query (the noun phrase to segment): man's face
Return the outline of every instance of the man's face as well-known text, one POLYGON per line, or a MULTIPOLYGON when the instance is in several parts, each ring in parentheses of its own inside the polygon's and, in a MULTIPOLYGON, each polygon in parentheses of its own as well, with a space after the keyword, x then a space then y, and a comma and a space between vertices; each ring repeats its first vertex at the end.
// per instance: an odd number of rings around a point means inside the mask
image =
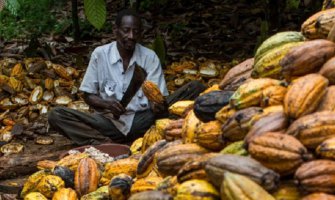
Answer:
POLYGON ((120 26, 116 26, 116 37, 119 49, 119 50, 123 50, 131 52, 134 50, 136 43, 140 38, 141 34, 141 25, 139 19, 133 16, 123 16, 120 26))

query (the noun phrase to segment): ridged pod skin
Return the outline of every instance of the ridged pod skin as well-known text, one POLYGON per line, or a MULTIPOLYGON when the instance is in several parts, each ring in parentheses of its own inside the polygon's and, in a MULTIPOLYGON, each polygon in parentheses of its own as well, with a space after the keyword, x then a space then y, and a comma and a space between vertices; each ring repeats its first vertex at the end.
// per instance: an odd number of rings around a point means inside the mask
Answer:
MULTIPOLYGON (((289 124, 288 120, 284 112, 283 111, 279 112, 274 112, 267 114, 269 115, 264 116, 252 123, 251 127, 244 139, 245 145, 246 149, 253 137, 261 135, 267 132, 285 132, 289 124)), ((252 122, 253 118, 251 121, 252 122)))
POLYGON ((222 134, 221 136, 223 141, 235 141, 242 140, 248 132, 249 130, 249 122, 254 115, 258 114, 263 112, 263 109, 259 107, 250 107, 238 111, 230 117, 228 119, 222 126, 222 134))
POLYGON ((230 144, 220 151, 220 154, 230 154, 242 156, 247 156, 248 154, 247 150, 244 148, 245 144, 244 146, 244 142, 242 139, 241 141, 237 141, 230 144))
POLYGON ((258 48, 255 54, 255 63, 260 59, 267 53, 272 49, 278 48, 279 47, 285 44, 295 42, 304 41, 305 39, 301 32, 293 31, 287 31, 283 32, 279 32, 271 36, 264 41, 258 48))
POLYGON ((301 200, 335 200, 335 196, 333 195, 328 194, 324 193, 314 193, 309 195, 308 195, 302 198, 301 200))
POLYGON ((305 21, 303 23, 301 27, 301 31, 304 36, 309 39, 326 39, 335 21, 335 8, 331 8, 326 10, 320 11, 311 16, 305 21))
POLYGON ((332 137, 323 141, 316 149, 316 153, 321 157, 327 159, 335 160, 335 136, 333 137, 332 137))
POLYGON ((130 175, 122 174, 118 174, 120 175, 115 176, 112 178, 108 187, 108 191, 110 199, 124 200, 128 199, 130 195, 130 191, 133 181, 132 177, 128 176, 130 175))
POLYGON ((259 184, 267 190, 274 190, 278 186, 279 180, 279 174, 278 174, 272 170, 265 167, 260 163, 251 157, 247 157, 229 154, 220 155, 215 157, 208 160, 205 168, 207 175, 210 180, 215 186, 220 187, 224 178, 224 172, 228 171, 236 173, 250 177, 251 179, 259 184))
POLYGON ((164 137, 164 132, 165 130, 170 124, 173 120, 172 120, 168 118, 163 118, 161 119, 157 119, 155 122, 155 126, 158 133, 163 137, 164 137))
POLYGON ((221 192, 221 199, 234 200, 261 200, 259 199, 266 200, 275 200, 275 198, 273 197, 259 185, 249 178, 245 176, 242 175, 229 172, 225 172, 224 175, 224 180, 222 184, 221 185, 220 194, 221 192))
POLYGON ((249 126, 251 127, 258 121, 269 116, 273 115, 275 113, 279 113, 284 114, 284 107, 281 105, 278 105, 274 106, 270 106, 262 109, 262 112, 255 113, 249 121, 249 126))
POLYGON ((141 192, 146 191, 154 190, 157 186, 163 179, 163 178, 156 176, 149 176, 144 178, 138 179, 132 184, 131 191, 131 195, 141 192))
POLYGON ((141 153, 142 145, 143 141, 143 137, 141 137, 137 139, 131 144, 130 149, 132 155, 138 154, 141 153))
POLYGON ((98 187, 99 182, 100 178, 100 172, 97 164, 93 159, 89 158, 85 158, 80 161, 77 171, 75 173, 75 189, 78 194, 80 197, 91 192, 95 191, 98 187))
POLYGON ((294 183, 294 182, 290 180, 288 181, 281 181, 281 183, 279 185, 277 190, 270 194, 277 200, 301 200, 301 196, 299 192, 298 188, 294 183))
POLYGON ((185 182, 185 181, 193 179, 197 179, 208 180, 205 170, 205 166, 208 159, 212 158, 218 155, 217 153, 207 153, 209 154, 205 154, 200 158, 199 158, 186 162, 178 172, 177 176, 179 184, 180 183, 185 182))
POLYGON ((70 188, 63 188, 61 189, 56 192, 55 193, 52 198, 52 200, 78 200, 78 198, 75 190, 74 190, 70 188))
POLYGON ((158 169, 160 173, 167 175, 175 175, 183 165, 191 159, 195 159, 203 156, 203 154, 208 153, 208 150, 198 145, 198 144, 191 143, 189 144, 178 144, 169 146, 167 145, 161 150, 156 154, 157 162, 158 169))
POLYGON ((335 112, 324 111, 322 112, 318 112, 304 116, 298 119, 291 124, 286 132, 286 134, 292 135, 298 139, 305 147, 309 148, 314 149, 324 141, 330 138, 335 136, 335 112))
POLYGON ((267 78, 259 78, 243 84, 238 88, 230 99, 230 103, 231 107, 236 109, 238 110, 249 107, 254 106, 259 106, 263 100, 264 98, 264 91, 270 89, 277 89, 277 87, 284 87, 281 85, 285 85, 285 83, 281 81, 273 79, 267 78))
POLYGON ((285 96, 284 102, 284 106, 285 114, 291 119, 297 119, 302 116, 313 112, 316 110, 324 95, 326 91, 328 84, 328 80, 324 77, 318 74, 308 74, 297 79, 289 85, 288 90, 285 96))
POLYGON ((225 123, 231 116, 233 116, 236 111, 236 110, 229 105, 227 105, 222 108, 216 113, 215 118, 221 122, 221 123, 225 123))
POLYGON ((110 163, 106 163, 104 171, 102 175, 104 179, 110 180, 115 176, 123 173, 128 175, 134 178, 135 176, 136 178, 136 173, 139 160, 133 157, 128 157, 128 158, 117 160, 110 163))
POLYGON ((185 112, 188 108, 193 107, 194 103, 194 101, 192 100, 184 100, 182 101, 178 101, 170 106, 168 109, 170 114, 173 114, 178 116, 182 116, 186 113, 185 112))
POLYGON ((165 103, 163 102, 165 101, 164 97, 156 84, 150 81, 147 80, 143 82, 142 86, 142 90, 144 94, 148 99, 151 102, 153 102, 159 104, 165 103))
POLYGON ((109 199, 108 188, 108 186, 103 186, 101 187, 100 187, 96 190, 95 191, 85 195, 80 198, 80 200, 96 200, 109 199))
POLYGON ((158 184, 155 190, 162 191, 164 193, 169 194, 173 196, 175 196, 177 192, 177 189, 179 185, 177 178, 177 176, 167 176, 158 184))
POLYGON ((24 197, 24 200, 48 200, 48 198, 47 198, 42 194, 38 192, 32 192, 30 193, 24 197))
POLYGON ((173 197, 171 195, 163 193, 164 192, 156 191, 145 191, 143 192, 137 193, 133 195, 128 199, 131 200, 173 200, 173 197))
POLYGON ((36 189, 36 187, 43 177, 47 175, 51 175, 51 171, 49 170, 41 170, 39 171, 38 171, 29 176, 27 180, 24 184, 22 189, 20 193, 20 197, 23 198, 28 194, 36 189))
POLYGON ((150 173, 153 168, 154 164, 155 166, 154 159, 155 155, 157 151, 158 151, 167 144, 166 140, 160 140, 156 142, 151 146, 147 149, 141 157, 138 164, 136 174, 137 178, 142 178, 146 176, 150 173))
POLYGON ((221 131, 221 127, 222 123, 217 120, 216 120, 205 123, 200 123, 195 132, 195 140, 197 144, 211 150, 216 151, 221 150, 225 145, 224 141, 220 141, 220 137, 222 133, 221 131))
POLYGON ((231 68, 224 77, 222 81, 220 82, 219 87, 220 89, 225 90, 229 90, 234 91, 242 84, 248 79, 251 77, 251 73, 253 68, 254 60, 254 58, 248 58, 246 60, 231 68))
POLYGON ((273 132, 268 132, 256 137, 252 138, 248 146, 248 151, 251 156, 262 164, 266 167, 273 170, 277 172, 281 175, 286 175, 294 173, 297 168, 305 161, 312 159, 313 157, 301 143, 294 137, 283 133, 273 132))
POLYGON ((60 190, 60 189, 65 187, 65 183, 64 182, 60 177, 53 175, 46 175, 41 179, 36 187, 36 191, 39 192, 48 198, 52 198, 52 197, 56 191, 60 190))
MULTIPOLYGON (((282 72, 286 80, 290 80, 292 76, 293 77, 305 75, 311 73, 318 72, 322 65, 329 59, 334 56, 335 52, 335 43, 323 39, 308 41, 301 45, 297 47, 292 48, 285 56, 280 62, 280 64, 282 67, 282 72), (315 49, 319 49, 316 52, 315 49)), ((334 16, 334 23, 335 21, 335 14, 334 16)))
POLYGON ((330 58, 327 62, 325 62, 321 68, 318 73, 325 77, 329 80, 329 84, 332 85, 334 85, 335 83, 335 57, 330 58))
POLYGON ((326 93, 319 104, 317 111, 335 111, 335 86, 329 86, 326 91, 326 93))
POLYGON ((192 109, 187 115, 185 119, 184 123, 182 127, 182 138, 184 143, 190 143, 194 142, 195 132, 195 131, 197 127, 201 122, 195 115, 192 109))
POLYGON ((74 171, 77 170, 78 165, 81 159, 89 157, 87 153, 78 153, 76 154, 71 154, 66 156, 62 158, 57 162, 57 166, 62 166, 67 167, 72 170, 74 171))
POLYGON ((280 79, 282 78, 282 67, 280 64, 281 59, 293 48, 301 45, 305 42, 290 42, 277 47, 272 49, 266 52, 266 54, 256 62, 255 62, 253 70, 251 76, 253 78, 264 78, 264 77, 280 79))
POLYGON ((40 160, 42 161, 38 161, 37 164, 37 168, 40 170, 48 169, 51 170, 55 167, 57 162, 56 161, 48 160, 40 160))
POLYGON ((213 185, 208 182, 204 180, 200 180, 194 179, 185 182, 181 184, 178 188, 176 196, 175 195, 174 200, 218 200, 220 199, 220 195, 219 193, 213 185))
POLYGON ((143 137, 141 152, 144 153, 151 145, 160 140, 163 139, 163 135, 161 135, 154 125, 147 130, 143 137))
POLYGON ((329 193, 335 193, 335 162, 330 160, 315 160, 303 164, 296 170, 294 178, 301 192, 304 193, 322 192, 329 193))

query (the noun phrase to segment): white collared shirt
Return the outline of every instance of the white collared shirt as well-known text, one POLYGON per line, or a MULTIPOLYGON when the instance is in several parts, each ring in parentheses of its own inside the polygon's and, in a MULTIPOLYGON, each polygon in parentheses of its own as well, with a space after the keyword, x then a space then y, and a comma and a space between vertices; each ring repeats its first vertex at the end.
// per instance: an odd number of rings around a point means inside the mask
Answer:
MULTIPOLYGON (((93 52, 87 69, 80 87, 80 91, 99 95, 102 99, 115 98, 120 101, 128 87, 133 75, 135 63, 143 68, 147 73, 147 79, 157 84, 164 96, 168 96, 168 91, 166 87, 166 83, 164 77, 159 59, 153 51, 139 44, 136 45, 132 58, 130 59, 129 66, 124 73, 122 59, 117 49, 116 42, 113 42, 96 48, 93 52)), ((135 114, 135 112, 150 109, 149 103, 148 99, 144 96, 142 89, 139 89, 126 108, 126 113, 120 116, 120 117, 117 121, 110 112, 102 115, 110 119, 113 123, 124 135, 128 134, 132 125, 135 114)))

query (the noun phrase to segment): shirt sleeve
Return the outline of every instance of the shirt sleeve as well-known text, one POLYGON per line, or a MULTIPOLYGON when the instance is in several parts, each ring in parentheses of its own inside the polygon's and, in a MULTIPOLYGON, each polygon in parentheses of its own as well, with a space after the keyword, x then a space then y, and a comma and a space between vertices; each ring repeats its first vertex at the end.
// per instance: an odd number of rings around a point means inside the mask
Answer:
POLYGON ((164 76, 160 61, 156 54, 153 54, 153 57, 149 60, 147 64, 149 69, 147 72, 148 74, 147 76, 147 80, 149 80, 157 84, 159 88, 163 95, 164 96, 168 96, 169 94, 166 86, 166 82, 164 76))
POLYGON ((79 89, 81 91, 94 94, 98 94, 99 89, 98 80, 98 71, 97 58, 96 51, 93 51, 93 52, 90 59, 89 64, 86 71, 79 89))

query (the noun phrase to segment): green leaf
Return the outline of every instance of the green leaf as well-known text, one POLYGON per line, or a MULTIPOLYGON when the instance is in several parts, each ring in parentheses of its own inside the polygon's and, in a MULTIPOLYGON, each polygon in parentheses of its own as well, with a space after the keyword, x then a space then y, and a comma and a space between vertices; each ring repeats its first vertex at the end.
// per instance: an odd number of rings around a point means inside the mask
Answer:
POLYGON ((162 65, 164 65, 165 64, 166 52, 164 41, 162 37, 160 36, 162 35, 157 35, 157 36, 153 42, 152 47, 152 48, 155 52, 159 58, 162 65))
POLYGON ((286 8, 287 10, 296 9, 299 7, 300 1, 301 0, 286 0, 286 8))
POLYGON ((106 5, 104 0, 84 0, 84 8, 85 14, 88 20, 93 26, 99 30, 102 28, 106 20, 106 5))
POLYGON ((6 4, 5 6, 10 12, 12 14, 16 16, 17 16, 18 10, 20 9, 20 5, 18 1, 19 0, 6 0, 6 4))

